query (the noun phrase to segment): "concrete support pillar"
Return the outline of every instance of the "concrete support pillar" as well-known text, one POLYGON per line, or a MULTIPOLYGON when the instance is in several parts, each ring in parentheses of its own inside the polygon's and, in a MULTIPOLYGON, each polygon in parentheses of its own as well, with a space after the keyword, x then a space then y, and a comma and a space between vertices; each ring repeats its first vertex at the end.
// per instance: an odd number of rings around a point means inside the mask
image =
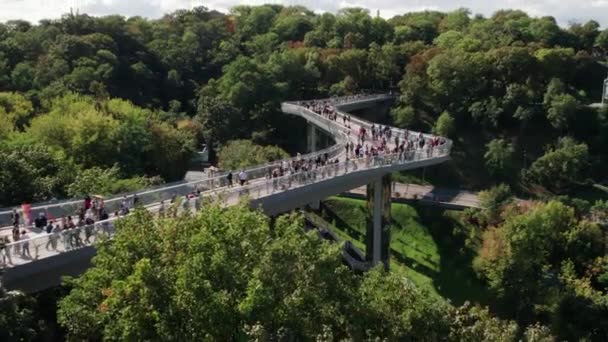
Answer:
POLYGON ((318 141, 317 134, 317 130, 314 124, 308 123, 307 126, 307 143, 308 141, 307 147, 309 152, 316 152, 317 150, 317 139, 318 141))
POLYGON ((377 178, 367 185, 367 216, 366 247, 366 260, 375 265, 382 262, 387 270, 389 266, 390 246, 391 199, 391 177, 389 173, 381 178, 377 178))

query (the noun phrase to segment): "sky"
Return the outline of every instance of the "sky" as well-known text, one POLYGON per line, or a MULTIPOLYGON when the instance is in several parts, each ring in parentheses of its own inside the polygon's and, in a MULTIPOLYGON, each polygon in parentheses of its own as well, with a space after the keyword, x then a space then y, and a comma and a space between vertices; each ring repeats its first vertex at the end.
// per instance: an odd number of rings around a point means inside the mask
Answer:
POLYGON ((72 10, 97 16, 112 14, 120 14, 126 16, 141 16, 151 18, 157 18, 168 12, 183 8, 190 8, 203 5, 208 8, 225 12, 232 6, 245 4, 252 5, 258 5, 266 3, 277 3, 287 5, 303 5, 318 12, 335 12, 341 8, 348 7, 363 7, 368 9, 374 14, 379 10, 381 16, 387 18, 410 11, 431 10, 449 11, 461 7, 469 8, 474 14, 479 13, 488 16, 498 9, 513 8, 521 9, 533 16, 544 16, 549 15, 555 17, 561 25, 566 25, 571 22, 585 22, 592 19, 598 21, 602 27, 608 27, 608 0, 436 0, 19 0, 18 0, 0 0, 0 21, 23 19, 33 22, 43 19, 55 19, 72 10))

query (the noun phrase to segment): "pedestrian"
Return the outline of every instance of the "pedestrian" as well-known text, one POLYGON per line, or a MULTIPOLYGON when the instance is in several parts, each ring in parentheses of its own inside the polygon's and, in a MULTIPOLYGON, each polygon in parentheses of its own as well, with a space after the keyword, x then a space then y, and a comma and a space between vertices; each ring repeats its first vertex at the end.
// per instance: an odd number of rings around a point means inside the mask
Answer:
POLYGON ((47 224, 47 220, 45 215, 44 212, 40 212, 38 216, 34 221, 34 223, 35 227, 41 231, 43 231, 45 228, 47 224))
MULTIPOLYGON (((13 242, 17 243, 20 239, 19 225, 18 227, 18 225, 15 225, 12 230, 12 234, 13 242)), ((14 244, 14 253, 16 254, 20 254, 20 244, 14 244)))
POLYGON ((120 215, 127 215, 129 212, 129 208, 126 195, 125 197, 124 195, 123 198, 120 204, 120 211, 119 209, 120 215))
POLYGON ((233 180, 233 174, 230 172, 229 171, 226 177, 228 184, 229 187, 232 187, 233 185, 232 178, 233 180))
POLYGON ((71 237, 68 224, 66 218, 62 218, 62 233, 64 249, 66 251, 71 249, 72 245, 71 237))
POLYGON ((201 209, 201 198, 200 194, 194 197, 194 207, 196 212, 199 212, 201 209))
POLYGON ((22 254, 25 258, 26 254, 29 258, 31 258, 31 254, 29 248, 29 235, 28 235, 26 230, 22 230, 21 233, 21 240, 23 240, 22 247, 22 254))
POLYGON ((92 203, 92 201, 91 197, 87 194, 84 199, 84 206, 85 210, 90 208, 92 203))
POLYGON ((57 246, 57 240, 58 240, 61 229, 59 223, 52 227, 52 230, 49 232, 48 241, 45 248, 49 251, 49 246, 50 246, 52 250, 56 250, 57 246))
POLYGON ((134 208, 138 207, 139 203, 140 205, 140 200, 137 194, 134 194, 133 197, 133 206, 134 208))
POLYGON ((7 244, 11 241, 9 241, 8 237, 0 237, 0 253, 2 256, 2 264, 3 266, 8 264, 11 265, 12 261, 10 256, 9 247, 7 247, 7 244))
POLYGON ((164 217, 165 211, 165 206, 164 201, 161 201, 158 209, 158 216, 160 217, 164 217))
POLYGON ((14 210, 13 208, 11 215, 11 224, 14 226, 18 226, 20 223, 20 215, 15 208, 14 210))
POLYGON ((185 195, 185 196, 182 203, 182 208, 184 212, 188 211, 189 207, 189 204, 190 200, 188 195, 185 195))
POLYGON ((239 176, 240 185, 243 186, 246 184, 248 177, 247 173, 243 170, 241 170, 241 171, 238 176, 239 176))
POLYGON ((46 228, 45 229, 47 234, 50 234, 53 229, 53 222, 51 219, 46 226, 46 228))

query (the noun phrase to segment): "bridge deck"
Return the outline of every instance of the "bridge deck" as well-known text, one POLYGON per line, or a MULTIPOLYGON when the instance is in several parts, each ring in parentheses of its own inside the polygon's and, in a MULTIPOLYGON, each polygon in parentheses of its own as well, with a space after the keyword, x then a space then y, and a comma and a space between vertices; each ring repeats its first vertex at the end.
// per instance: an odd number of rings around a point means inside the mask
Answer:
MULTIPOLYGON (((403 153, 383 154, 360 158, 346 153, 345 144, 349 142, 357 142, 357 133, 362 126, 369 132, 372 124, 352 116, 349 124, 344 122, 345 113, 340 111, 340 106, 351 108, 374 104, 375 102, 392 98, 382 95, 363 98, 359 97, 334 100, 330 100, 337 109, 337 119, 331 120, 306 108, 299 103, 284 103, 282 109, 286 113, 300 116, 332 135, 337 144, 324 150, 290 159, 314 159, 318 156, 327 155, 334 163, 297 173, 288 173, 281 177, 268 179, 267 175, 286 161, 279 161, 248 169, 250 180, 245 186, 228 186, 225 173, 209 178, 143 191, 138 194, 140 201, 148 210, 158 211, 161 206, 159 201, 168 201, 176 196, 182 197, 197 190, 201 191, 201 197, 222 202, 225 205, 233 205, 245 197, 251 200, 251 206, 256 207, 261 206, 266 213, 273 215, 300 207, 308 203, 367 184, 370 180, 391 172, 438 164, 449 159, 451 141, 444 139, 444 144, 430 149, 428 143, 422 148, 416 148, 403 153)), ((68 255, 91 246, 102 236, 110 236, 114 233, 113 224, 120 217, 113 217, 108 220, 54 234, 39 233, 32 230, 33 237, 27 240, 11 243, 7 247, 12 259, 4 276, 4 280, 35 274, 39 261, 63 255, 68 255), (21 252, 26 244, 32 256, 24 256, 21 252), (27 265, 20 274, 18 270, 27 265)), ((67 216, 74 213, 81 201, 70 201, 57 204, 34 206, 33 212, 40 210, 48 212, 53 211, 55 217, 67 216)), ((432 136, 391 128, 393 136, 399 136, 403 139, 432 138, 432 136)), ((111 212, 122 201, 122 196, 106 200, 106 207, 111 212)), ((186 210, 197 207, 202 199, 194 198, 189 201, 186 210)), ((378 143, 367 140, 366 143, 372 146, 378 143)), ((394 146, 390 140, 388 147, 392 150, 394 146)), ((234 179, 239 178, 235 172, 234 179)))

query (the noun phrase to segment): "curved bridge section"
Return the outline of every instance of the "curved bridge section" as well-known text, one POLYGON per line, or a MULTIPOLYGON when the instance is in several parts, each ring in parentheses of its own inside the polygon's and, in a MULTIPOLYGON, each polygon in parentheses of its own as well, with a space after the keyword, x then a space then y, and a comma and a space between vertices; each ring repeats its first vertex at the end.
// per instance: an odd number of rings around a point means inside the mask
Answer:
MULTIPOLYGON (((208 177, 138 192, 139 203, 150 211, 160 211, 178 196, 187 199, 180 204, 183 210, 199 209, 202 197, 218 201, 227 206, 236 204, 244 197, 249 199, 252 207, 260 207, 268 215, 280 214, 355 188, 366 185, 369 211, 366 253, 366 259, 371 264, 383 263, 388 267, 390 232, 390 173, 434 165, 448 161, 452 143, 449 139, 390 127, 383 127, 384 139, 371 139, 370 131, 379 127, 373 123, 348 115, 347 111, 372 107, 381 102, 394 99, 389 95, 369 95, 300 102, 287 102, 282 104, 282 112, 302 117, 315 129, 321 129, 332 137, 336 144, 325 149, 285 160, 270 163, 247 169, 248 183, 242 186, 229 184, 226 172, 208 177), (331 115, 315 112, 315 108, 330 108, 331 115), (356 145, 361 146, 359 155, 353 150, 356 145), (293 165, 304 166, 294 169, 293 165), (360 134, 365 131, 366 137, 360 134)), ((114 216, 107 220, 49 234, 41 232, 27 239, 8 244, 5 249, 11 257, 11 262, 5 270, 2 280, 6 287, 34 291, 59 284, 61 275, 77 275, 87 269, 94 254, 94 244, 98 237, 111 237, 114 233, 114 221, 121 217, 114 216), (24 247, 31 253, 24 254, 24 247)), ((53 204, 34 205, 32 210, 35 214, 41 211, 55 218, 71 215, 82 205, 82 201, 67 201, 53 204)), ((105 200, 105 208, 110 212, 116 211, 125 199, 121 196, 105 200)), ((234 172, 234 179, 238 180, 238 173, 234 172)))

